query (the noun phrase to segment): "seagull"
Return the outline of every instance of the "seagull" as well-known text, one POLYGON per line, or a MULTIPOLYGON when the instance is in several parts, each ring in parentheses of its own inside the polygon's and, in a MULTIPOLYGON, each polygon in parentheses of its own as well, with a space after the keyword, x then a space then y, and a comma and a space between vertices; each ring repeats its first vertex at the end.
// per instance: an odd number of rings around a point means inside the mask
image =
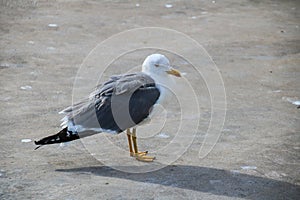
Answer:
POLYGON ((44 138, 35 142, 37 149, 43 145, 67 142, 103 132, 115 134, 118 134, 126 130, 130 155, 140 161, 151 162, 156 158, 148 155, 148 151, 140 152, 138 149, 136 131, 137 126, 142 124, 148 121, 155 109, 157 105, 165 105, 170 100, 171 94, 170 89, 176 85, 177 77, 181 77, 181 73, 172 67, 167 57, 161 54, 151 54, 143 62, 141 72, 117 75, 112 76, 108 81, 96 87, 94 91, 84 100, 69 107, 58 113, 65 115, 61 122, 62 130, 56 134, 44 138))

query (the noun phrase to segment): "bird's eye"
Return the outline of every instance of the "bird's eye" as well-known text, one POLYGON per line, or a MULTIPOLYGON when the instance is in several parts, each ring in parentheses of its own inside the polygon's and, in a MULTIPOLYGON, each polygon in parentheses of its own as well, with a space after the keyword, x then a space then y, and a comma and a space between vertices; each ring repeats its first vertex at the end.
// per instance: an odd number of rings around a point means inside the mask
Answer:
POLYGON ((154 63, 155 67, 159 67, 159 64, 155 64, 154 63))

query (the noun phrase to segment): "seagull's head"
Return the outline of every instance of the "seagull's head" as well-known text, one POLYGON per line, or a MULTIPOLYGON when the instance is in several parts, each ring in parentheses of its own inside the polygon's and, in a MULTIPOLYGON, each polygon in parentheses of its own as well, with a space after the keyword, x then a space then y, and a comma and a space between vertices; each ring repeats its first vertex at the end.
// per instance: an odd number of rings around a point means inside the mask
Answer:
POLYGON ((169 60, 164 55, 160 54, 152 54, 148 56, 143 63, 142 67, 142 71, 147 74, 151 75, 155 75, 164 76, 173 75, 177 77, 181 77, 181 75, 179 71, 173 68, 170 64, 169 60))

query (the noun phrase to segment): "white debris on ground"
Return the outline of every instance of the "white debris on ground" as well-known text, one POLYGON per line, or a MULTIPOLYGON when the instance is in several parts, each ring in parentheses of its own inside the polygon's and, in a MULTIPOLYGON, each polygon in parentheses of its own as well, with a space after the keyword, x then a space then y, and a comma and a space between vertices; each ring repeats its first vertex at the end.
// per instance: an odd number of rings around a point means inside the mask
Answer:
POLYGON ((59 26, 57 24, 51 23, 47 25, 49 26, 47 27, 53 28, 57 28, 59 26))
POLYGON ((163 138, 169 138, 170 136, 165 133, 162 132, 157 135, 156 136, 156 137, 163 138))
POLYGON ((238 175, 242 173, 249 172, 255 172, 250 170, 255 170, 258 168, 255 166, 248 166, 246 165, 244 166, 239 167, 242 169, 240 170, 236 169, 230 170, 230 172, 233 176, 238 175))
POLYGON ((33 88, 31 86, 27 85, 25 86, 21 86, 20 89, 23 90, 31 90, 33 88))
POLYGON ((6 68, 10 67, 10 64, 6 63, 0 63, 0 67, 6 68))
POLYGON ((190 19, 196 19, 203 16, 200 16, 203 15, 205 15, 209 12, 205 11, 202 11, 201 14, 201 15, 196 16, 191 16, 190 19))
POLYGON ((23 143, 27 143, 33 141, 30 139, 22 139, 21 142, 23 143))
POLYGON ((0 63, 0 68, 14 68, 12 67, 20 68, 25 66, 25 64, 21 63, 0 63))
POLYGON ((0 172, 0 177, 5 176, 5 170, 1 169, 0 172))
POLYGON ((258 168, 255 166, 241 166, 241 169, 246 170, 254 170, 258 168))
POLYGON ((165 4, 165 8, 172 8, 174 6, 171 4, 165 4))
POLYGON ((33 71, 29 73, 31 74, 30 75, 38 76, 37 75, 39 74, 35 71, 33 71))
POLYGON ((271 92, 275 93, 280 93, 282 91, 280 90, 275 90, 271 92))
POLYGON ((138 7, 141 5, 137 3, 135 6, 138 7))
POLYGON ((281 93, 283 91, 279 90, 272 90, 268 91, 268 93, 281 93))
POLYGON ((59 146, 60 148, 64 148, 69 146, 70 142, 63 142, 65 143, 60 143, 59 146))

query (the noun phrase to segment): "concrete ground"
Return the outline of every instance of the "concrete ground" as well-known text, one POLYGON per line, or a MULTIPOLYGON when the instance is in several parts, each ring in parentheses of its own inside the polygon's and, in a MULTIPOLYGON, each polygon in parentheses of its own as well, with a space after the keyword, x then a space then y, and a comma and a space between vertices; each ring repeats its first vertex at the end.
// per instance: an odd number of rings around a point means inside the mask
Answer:
MULTIPOLYGON (((0 5, 0 94, 1 156, 0 171, 0 199, 193 199, 300 199, 300 150, 299 123, 300 115, 296 105, 300 99, 300 23, 299 1, 258 1, 254 0, 194 1, 84 1, 76 0, 36 1, 32 0, 20 1, 1 0, 0 5), (80 141, 74 141, 67 146, 51 145, 34 151, 34 144, 21 139, 35 140, 59 131, 60 117, 57 112, 72 103, 72 90, 77 71, 86 56, 97 44, 115 34, 129 29, 154 26, 173 29, 184 33, 196 40, 206 49, 220 70, 226 90, 227 110, 225 122, 222 134, 212 151, 203 160, 197 156, 202 143, 201 130, 184 154, 174 162, 164 168, 148 173, 126 173, 107 166, 95 158, 80 141)), ((204 116, 199 120, 205 131, 205 123, 209 118, 210 108, 202 107, 204 116)), ((122 144, 126 148, 125 134, 109 139, 117 142, 124 140, 122 144)), ((141 148, 147 147, 150 152, 155 150, 146 140, 141 142, 141 148)), ((159 146, 165 144, 163 137, 155 140, 159 146)), ((131 61, 139 65, 145 57, 131 61)), ((154 162, 145 165, 154 165, 162 161, 158 159, 154 162)), ((134 166, 138 161, 129 158, 134 166)), ((157 151, 155 155, 168 157, 157 151)), ((95 140, 105 136, 95 135, 95 140)))

